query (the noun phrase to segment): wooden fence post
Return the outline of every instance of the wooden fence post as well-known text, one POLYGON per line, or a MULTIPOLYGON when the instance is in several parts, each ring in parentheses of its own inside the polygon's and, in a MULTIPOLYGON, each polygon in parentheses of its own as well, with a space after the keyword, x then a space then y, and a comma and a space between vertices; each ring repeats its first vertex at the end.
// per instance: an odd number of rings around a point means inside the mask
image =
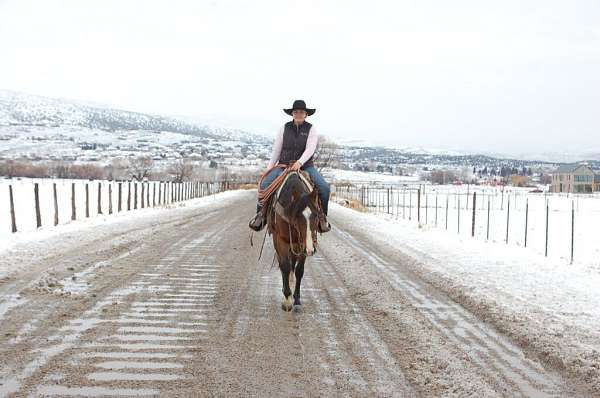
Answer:
POLYGON ((158 184, 159 189, 158 196, 158 203, 159 205, 163 204, 161 200, 162 190, 162 181, 159 181, 158 184))
POLYGON ((110 181, 108 186, 109 190, 108 196, 109 200, 109 214, 112 214, 113 210, 112 209, 112 185, 110 181))
POLYGON ((56 183, 53 183, 53 189, 54 209, 54 224, 55 226, 58 225, 59 221, 58 209, 57 190, 56 183))
POLYGON ((88 183, 85 184, 86 200, 86 218, 89 218, 89 187, 88 183))
POLYGON ((128 190, 127 207, 127 211, 131 210, 131 181, 128 181, 128 190))
POLYGON ((98 210, 97 214, 104 214, 102 213, 101 202, 101 182, 99 182, 98 185, 98 210))
POLYGON ((9 185, 9 191, 10 211, 11 217, 12 231, 13 233, 17 232, 16 220, 14 204, 13 192, 12 185, 9 185))
POLYGON ((36 220, 37 228, 41 228, 41 215, 40 211, 39 194, 39 187, 38 183, 35 183, 34 186, 35 207, 36 215, 36 220))
POLYGON ((120 182, 118 182, 118 212, 121 212, 122 208, 122 183, 120 182))
POLYGON ((71 215, 71 219, 72 221, 76 220, 76 206, 75 187, 75 183, 72 183, 72 187, 71 204, 71 211, 72 209, 71 215))

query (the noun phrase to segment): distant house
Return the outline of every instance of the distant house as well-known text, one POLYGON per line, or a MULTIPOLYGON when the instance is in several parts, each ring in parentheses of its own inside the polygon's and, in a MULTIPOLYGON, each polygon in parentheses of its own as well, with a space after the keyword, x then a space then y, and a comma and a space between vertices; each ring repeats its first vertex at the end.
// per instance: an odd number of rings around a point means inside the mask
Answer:
POLYGON ((594 192, 600 192, 600 174, 596 174, 594 177, 594 192))
POLYGON ((599 187, 596 186, 598 177, 588 165, 583 164, 562 165, 552 177, 551 192, 562 193, 560 192, 571 193, 590 193, 599 187))

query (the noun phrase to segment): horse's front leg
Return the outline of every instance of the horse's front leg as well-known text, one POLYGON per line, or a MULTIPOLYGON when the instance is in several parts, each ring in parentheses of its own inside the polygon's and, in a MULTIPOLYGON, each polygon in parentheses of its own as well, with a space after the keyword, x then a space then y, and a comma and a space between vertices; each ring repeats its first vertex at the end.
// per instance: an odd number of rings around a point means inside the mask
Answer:
POLYGON ((293 308, 292 294, 290 286, 290 277, 293 273, 292 261, 290 257, 286 255, 280 263, 280 268, 282 276, 283 287, 282 291, 284 296, 282 303, 282 309, 285 311, 291 311, 293 308))
POLYGON ((294 296, 294 305, 301 305, 300 294, 301 282, 304 272, 304 267, 306 256, 300 256, 296 264, 295 271, 295 288, 293 298, 294 296))

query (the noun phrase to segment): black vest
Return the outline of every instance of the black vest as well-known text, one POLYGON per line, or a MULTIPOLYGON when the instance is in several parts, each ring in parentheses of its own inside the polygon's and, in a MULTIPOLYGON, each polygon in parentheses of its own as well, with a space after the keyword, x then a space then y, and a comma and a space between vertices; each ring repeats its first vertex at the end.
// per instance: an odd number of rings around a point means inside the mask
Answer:
MULTIPOLYGON (((313 125, 305 121, 302 125, 296 127, 293 121, 291 121, 285 124, 284 128, 282 148, 279 160, 279 163, 287 164, 300 158, 305 150, 308 136, 312 126, 313 125)), ((313 166, 313 155, 311 158, 305 162, 302 168, 313 166)))

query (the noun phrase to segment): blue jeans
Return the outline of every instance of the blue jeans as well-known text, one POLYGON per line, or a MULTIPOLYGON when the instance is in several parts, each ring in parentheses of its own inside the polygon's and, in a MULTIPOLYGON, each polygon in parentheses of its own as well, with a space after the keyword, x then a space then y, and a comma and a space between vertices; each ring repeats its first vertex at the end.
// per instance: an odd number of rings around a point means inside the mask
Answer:
MULTIPOLYGON (((328 205, 330 192, 330 188, 328 183, 324 179, 319 172, 314 166, 303 168, 310 176, 313 182, 316 186, 320 197, 324 213, 327 214, 328 210, 328 205)), ((261 190, 266 189, 277 177, 283 173, 284 169, 280 168, 274 168, 263 180, 261 186, 260 185, 261 190)))

